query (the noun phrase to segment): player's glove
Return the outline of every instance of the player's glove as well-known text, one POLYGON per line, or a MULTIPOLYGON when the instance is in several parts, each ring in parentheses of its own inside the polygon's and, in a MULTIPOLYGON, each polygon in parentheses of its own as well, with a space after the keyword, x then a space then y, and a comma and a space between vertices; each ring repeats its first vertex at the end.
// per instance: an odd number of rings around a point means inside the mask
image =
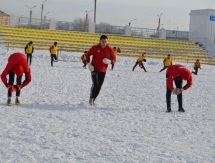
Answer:
POLYGON ((111 62, 111 60, 106 58, 104 58, 103 61, 104 64, 110 64, 111 62))
POLYGON ((18 85, 14 85, 14 87, 17 91, 22 89, 22 87, 24 86, 20 85, 16 84, 18 85))
POLYGON ((94 68, 91 64, 90 62, 88 65, 89 71, 92 71, 90 72, 94 71, 94 68))
POLYGON ((178 95, 181 93, 182 93, 183 89, 177 88, 175 88, 172 90, 173 94, 178 95))
POLYGON ((16 92, 16 88, 12 85, 7 84, 7 87, 10 92, 16 92))
POLYGON ((143 59, 144 62, 146 62, 146 59, 143 59))

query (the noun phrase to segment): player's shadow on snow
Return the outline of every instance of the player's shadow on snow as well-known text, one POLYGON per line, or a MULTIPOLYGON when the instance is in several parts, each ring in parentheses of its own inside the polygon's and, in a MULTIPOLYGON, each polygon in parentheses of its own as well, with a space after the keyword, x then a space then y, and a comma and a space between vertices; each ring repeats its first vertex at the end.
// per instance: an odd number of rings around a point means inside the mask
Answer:
POLYGON ((102 110, 111 111, 114 109, 110 108, 96 107, 96 106, 94 107, 90 106, 87 104, 79 103, 81 104, 73 104, 75 105, 69 104, 56 105, 48 104, 22 104, 21 108, 32 109, 42 110, 57 111, 71 111, 88 110, 102 110))

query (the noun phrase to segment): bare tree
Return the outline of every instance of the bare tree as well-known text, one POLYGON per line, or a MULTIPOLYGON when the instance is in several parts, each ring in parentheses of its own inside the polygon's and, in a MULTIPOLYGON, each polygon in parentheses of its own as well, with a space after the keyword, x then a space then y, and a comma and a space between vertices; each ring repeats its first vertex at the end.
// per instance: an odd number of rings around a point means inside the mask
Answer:
POLYGON ((96 31, 98 31, 100 33, 110 33, 114 30, 113 29, 112 25, 109 24, 104 22, 100 22, 97 26, 96 31))
POLYGON ((73 21, 72 25, 73 25, 74 30, 81 31, 86 31, 84 30, 88 29, 89 25, 92 21, 92 20, 89 16, 88 18, 88 22, 86 22, 86 18, 77 18, 73 21))

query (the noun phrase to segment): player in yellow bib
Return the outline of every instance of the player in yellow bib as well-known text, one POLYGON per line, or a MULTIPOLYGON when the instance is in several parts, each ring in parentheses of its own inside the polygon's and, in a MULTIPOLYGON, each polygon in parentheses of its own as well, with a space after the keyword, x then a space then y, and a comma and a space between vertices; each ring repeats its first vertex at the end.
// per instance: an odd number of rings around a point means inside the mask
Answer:
POLYGON ((135 68, 139 63, 140 68, 141 68, 146 72, 147 72, 143 64, 143 62, 146 62, 145 56, 146 52, 143 52, 142 54, 137 60, 132 70, 133 72, 135 68))
POLYGON ((199 67, 201 70, 201 64, 198 58, 194 64, 194 68, 195 72, 192 71, 193 74, 197 75, 199 67))
POLYGON ((57 46, 57 42, 54 42, 54 45, 50 47, 50 50, 49 48, 51 55, 51 65, 53 68, 53 63, 54 59, 57 60, 57 51, 58 47, 57 46))
POLYGON ((164 65, 163 69, 160 70, 160 72, 164 70, 168 67, 172 65, 172 58, 170 58, 170 54, 168 54, 167 58, 164 59, 163 63, 164 65))
POLYGON ((32 62, 32 53, 34 52, 34 46, 33 46, 33 42, 31 41, 26 45, 26 47, 25 47, 25 53, 27 55, 27 64, 29 62, 29 64, 28 65, 31 65, 31 62, 32 62), (30 60, 30 61, 29 61, 30 60))
MULTIPOLYGON (((121 50, 118 46, 118 48, 114 47, 113 49, 114 51, 114 55, 116 56, 120 55, 118 54, 121 53, 121 50)), ((111 63, 112 65, 111 69, 113 70, 115 64, 113 63, 111 63)))

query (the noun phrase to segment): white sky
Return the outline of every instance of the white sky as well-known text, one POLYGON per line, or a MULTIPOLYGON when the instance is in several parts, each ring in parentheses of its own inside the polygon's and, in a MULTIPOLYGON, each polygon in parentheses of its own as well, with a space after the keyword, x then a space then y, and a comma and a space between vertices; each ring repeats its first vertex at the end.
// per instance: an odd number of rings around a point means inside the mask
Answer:
MULTIPOLYGON (((215 8, 215 0, 150 0, 97 0, 97 17, 96 22, 106 22, 112 25, 123 26, 129 23, 129 21, 136 18, 138 20, 132 21, 131 25, 132 27, 149 28, 156 29, 158 24, 158 14, 163 13, 161 17, 161 24, 163 24, 161 27, 168 29, 172 29, 185 30, 189 30, 189 14, 191 10, 202 9, 211 9, 215 8)), ((94 0, 47 0, 44 4, 44 14, 51 12, 47 15, 47 19, 51 19, 50 18, 62 21, 67 21, 72 22, 76 18, 85 18, 86 12, 94 9, 94 0)), ((36 5, 37 7, 33 9, 33 18, 40 18, 41 14, 41 5, 44 0, 0 0, 0 9, 8 14, 11 14, 19 16, 29 17, 29 8, 25 7, 25 5, 32 7, 36 5)), ((93 20, 94 13, 90 11, 89 15, 93 20)))

